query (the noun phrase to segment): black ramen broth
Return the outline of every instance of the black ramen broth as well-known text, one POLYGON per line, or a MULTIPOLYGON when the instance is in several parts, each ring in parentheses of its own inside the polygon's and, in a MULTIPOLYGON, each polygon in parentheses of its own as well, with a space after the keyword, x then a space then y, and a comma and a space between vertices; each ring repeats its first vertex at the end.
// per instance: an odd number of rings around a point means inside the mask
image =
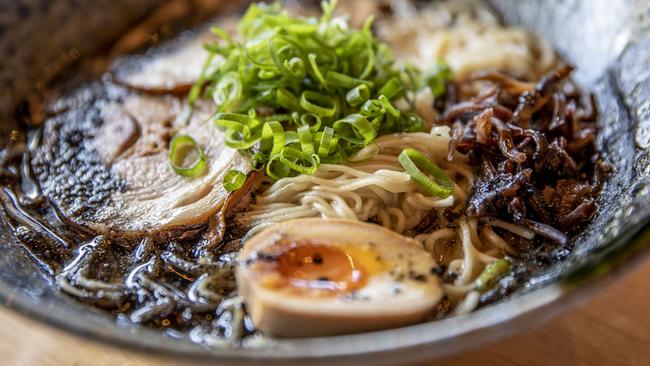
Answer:
MULTIPOLYGON (((50 88, 44 103, 29 101, 17 109, 16 117, 22 129, 12 133, 10 145, 0 153, 1 201, 6 216, 20 242, 61 291, 122 320, 167 330, 170 334, 213 345, 238 344, 247 337, 258 335, 238 295, 235 278, 236 258, 248 227, 234 216, 247 210, 198 212, 196 219, 177 226, 163 222, 168 218, 185 215, 173 210, 180 205, 193 205, 187 198, 166 198, 165 193, 177 188, 164 186, 170 173, 166 159, 169 142, 178 128, 193 128, 193 121, 212 114, 210 103, 199 103, 191 116, 185 98, 201 67, 203 32, 195 31, 138 56, 118 58, 104 75, 89 81, 83 68, 68 72, 72 79, 50 88), (136 169, 144 161, 152 166, 143 172, 136 169)), ((512 264, 495 286, 477 294, 475 307, 489 304, 527 286, 527 279, 564 257, 571 251, 571 238, 597 209, 594 202, 606 172, 594 146, 597 109, 590 95, 582 93, 569 79, 570 68, 553 59, 543 66, 545 47, 531 45, 529 58, 503 54, 515 60, 474 65, 462 60, 479 56, 480 47, 466 52, 461 48, 445 55, 455 76, 441 96, 422 106, 437 125, 450 126, 449 165, 458 151, 466 156, 476 175, 466 204, 428 212, 416 226, 398 231, 413 238, 439 228, 456 228, 455 220, 464 215, 474 221, 480 233, 495 219, 519 225, 527 233, 535 233, 532 241, 498 225, 489 229, 506 243, 503 253, 512 264)), ((421 11, 409 3, 391 6, 381 3, 370 9, 357 9, 347 2, 341 10, 378 14, 374 31, 397 49, 395 57, 409 59, 408 45, 397 46, 394 38, 418 31, 414 44, 446 28, 455 37, 474 37, 490 46, 490 27, 508 33, 487 10, 453 3, 421 11)), ((446 253, 434 253, 442 265, 436 270, 446 284, 453 284, 459 275, 450 270, 444 258, 458 256, 459 238, 445 240, 446 253)), ((445 296, 430 319, 451 315, 457 303, 445 296)), ((222 202, 229 193, 207 191, 222 202)), ((226 29, 237 20, 223 18, 220 22, 226 29)), ((384 224, 380 216, 372 216, 367 221, 384 224)), ((258 193, 272 183, 264 180, 258 193)), ((526 44, 540 40, 526 37, 526 44)), ((235 159, 227 164, 244 164, 235 159)))

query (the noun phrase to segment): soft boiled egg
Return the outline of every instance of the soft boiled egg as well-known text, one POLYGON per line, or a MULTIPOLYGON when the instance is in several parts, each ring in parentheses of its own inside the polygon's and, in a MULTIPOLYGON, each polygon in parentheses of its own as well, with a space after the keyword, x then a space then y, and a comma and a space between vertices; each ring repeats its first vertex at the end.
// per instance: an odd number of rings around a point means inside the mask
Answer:
POLYGON ((440 279, 434 274, 438 265, 418 242, 377 225, 348 220, 297 219, 272 225, 249 239, 240 253, 240 264, 237 270, 237 284, 255 326, 266 334, 283 337, 319 336, 370 331, 402 326, 420 322, 430 315, 443 294, 440 279))

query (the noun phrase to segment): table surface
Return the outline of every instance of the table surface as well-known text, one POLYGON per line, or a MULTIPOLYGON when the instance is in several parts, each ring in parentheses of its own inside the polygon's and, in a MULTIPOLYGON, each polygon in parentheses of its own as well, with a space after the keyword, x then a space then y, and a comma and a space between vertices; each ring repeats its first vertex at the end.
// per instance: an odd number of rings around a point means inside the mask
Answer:
MULTIPOLYGON (((625 277, 584 303, 527 332, 457 355, 440 360, 431 364, 451 366, 462 365, 478 365, 482 366, 503 365, 542 366, 551 365, 650 365, 650 315, 647 310, 650 302, 650 286, 646 279, 650 278, 650 261, 646 261, 625 277)), ((105 348, 62 333, 19 316, 5 309, 0 309, 0 364, 15 366, 31 365, 52 366, 68 365, 81 366, 166 366, 164 362, 146 360, 138 355, 105 348)))

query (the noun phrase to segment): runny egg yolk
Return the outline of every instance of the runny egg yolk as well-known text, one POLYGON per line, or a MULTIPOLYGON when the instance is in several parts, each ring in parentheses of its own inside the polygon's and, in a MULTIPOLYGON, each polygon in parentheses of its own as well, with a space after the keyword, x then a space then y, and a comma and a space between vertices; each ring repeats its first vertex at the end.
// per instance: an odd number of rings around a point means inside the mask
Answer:
POLYGON ((385 265, 380 256, 368 245, 331 245, 308 242, 280 242, 269 247, 264 250, 273 260, 260 263, 258 268, 263 276, 262 283, 266 287, 279 289, 283 288, 297 292, 314 292, 325 296, 351 292, 364 287, 373 275, 384 270, 385 265))

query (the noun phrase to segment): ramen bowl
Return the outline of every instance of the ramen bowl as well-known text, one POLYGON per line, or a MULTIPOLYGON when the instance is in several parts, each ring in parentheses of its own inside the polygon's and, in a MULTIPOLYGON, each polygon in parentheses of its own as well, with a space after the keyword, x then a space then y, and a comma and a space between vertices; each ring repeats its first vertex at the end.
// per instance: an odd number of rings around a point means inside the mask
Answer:
MULTIPOLYGON (((78 302, 56 289, 50 276, 42 271, 30 254, 14 237, 5 217, 0 217, 0 296, 4 305, 28 317, 111 347, 126 348, 146 353, 151 356, 210 364, 329 364, 386 364, 417 362, 443 356, 524 330, 553 316, 574 302, 598 290, 643 257, 650 241, 650 6, 641 1, 533 1, 527 2, 495 0, 489 3, 506 23, 526 27, 550 41, 564 59, 577 67, 574 78, 579 85, 595 94, 600 110, 598 144, 605 159, 614 169, 598 200, 599 210, 593 219, 573 241, 574 245, 568 256, 535 275, 518 291, 495 303, 468 314, 396 329, 352 335, 297 339, 274 339, 260 346, 238 347, 203 345, 115 319, 78 302)), ((160 8, 160 1, 150 0, 133 3, 123 0, 108 2, 75 4, 65 0, 38 1, 20 0, 6 5, 8 9, 0 19, 0 49, 4 56, 0 70, 0 119, 0 147, 6 146, 15 127, 14 112, 24 98, 54 79, 65 69, 84 60, 86 56, 105 48, 146 15, 160 8)), ((186 8, 205 6, 216 12, 237 11, 218 1, 188 1, 172 1, 182 15, 186 8)))

